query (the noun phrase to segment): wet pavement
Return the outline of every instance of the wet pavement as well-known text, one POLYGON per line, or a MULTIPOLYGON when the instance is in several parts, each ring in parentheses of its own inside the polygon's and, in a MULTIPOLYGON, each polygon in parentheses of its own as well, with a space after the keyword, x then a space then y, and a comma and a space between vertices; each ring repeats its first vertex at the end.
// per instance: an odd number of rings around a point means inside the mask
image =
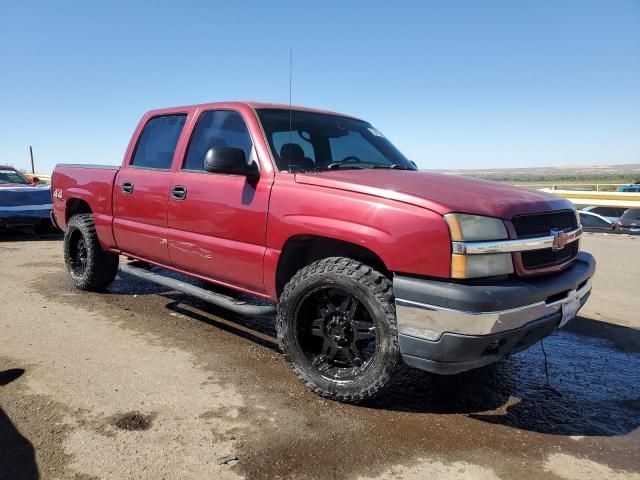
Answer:
MULTIPOLYGON (((540 433, 571 436, 609 436, 630 433, 640 425, 640 331, 618 326, 616 334, 625 337, 629 346, 625 349, 606 335, 601 338, 591 336, 589 331, 612 328, 599 322, 580 316, 572 324, 543 341, 545 347, 539 343, 527 350, 488 367, 452 376, 433 375, 417 370, 405 371, 396 381, 394 388, 382 396, 365 404, 370 407, 393 411, 447 414, 466 414, 477 420, 540 433), (487 414, 478 413, 499 409, 508 404, 506 410, 487 414)), ((164 293, 176 303, 167 307, 177 312, 188 313, 184 306, 193 306, 197 310, 226 318, 232 326, 244 327, 236 333, 276 351, 276 336, 273 319, 254 319, 235 316, 185 296, 164 293)), ((128 282, 136 283, 137 279, 128 279, 115 288, 126 288, 128 282)))
MULTIPOLYGON (((80 292, 72 288, 61 265, 59 241, 0 243, 5 278, 0 279, 0 293, 8 302, 0 317, 0 378, 8 378, 0 390, 0 402, 7 427, 0 430, 20 433, 11 436, 24 452, 20 437, 33 446, 41 478, 177 478, 202 478, 203 474, 220 478, 516 478, 640 478, 640 320, 630 313, 616 322, 605 308, 620 286, 606 281, 610 269, 599 268, 598 288, 578 319, 544 341, 547 363, 540 344, 489 367, 446 378, 412 370, 405 372, 385 396, 358 406, 335 403, 313 395, 286 369, 276 348, 273 320, 243 318, 122 274, 105 294, 80 292), (155 389, 169 378, 172 386, 164 396, 155 389), (219 465, 215 461, 232 453, 239 460, 219 465), (99 460, 98 455, 124 466, 119 469, 99 460), (171 447, 173 438, 181 438, 181 450, 171 447), (135 452, 125 449, 137 434, 135 452), (102 446, 99 454, 85 446, 102 446)), ((615 311, 640 311, 638 298, 618 297, 615 311)), ((9 468, 0 449, 0 470, 9 468)), ((592 241, 597 260, 601 239, 592 241)), ((638 272, 640 253, 630 259, 638 272)))
MULTIPOLYGON (((400 404, 411 411, 425 411, 424 405, 428 400, 428 411, 432 413, 463 413, 476 420, 533 432, 566 436, 611 436, 628 434, 640 426, 640 384, 631 380, 637 379, 640 371, 640 352, 623 352, 607 340, 590 338, 568 330, 559 332, 543 341, 548 359, 549 378, 545 373, 544 357, 541 344, 490 367, 448 378, 409 374, 402 384, 402 391, 415 392, 410 403, 404 406, 394 394, 380 403, 385 409, 400 404)), ((584 317, 576 321, 589 322, 584 317)))

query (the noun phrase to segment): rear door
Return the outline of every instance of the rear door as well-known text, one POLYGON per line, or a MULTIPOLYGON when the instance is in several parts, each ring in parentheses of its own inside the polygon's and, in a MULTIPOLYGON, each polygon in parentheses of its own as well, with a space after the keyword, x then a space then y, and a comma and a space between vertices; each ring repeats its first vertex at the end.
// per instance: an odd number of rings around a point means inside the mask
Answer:
POLYGON ((252 182, 243 175, 209 173, 204 170, 204 157, 209 148, 220 146, 242 148, 249 162, 258 161, 254 142, 242 113, 232 109, 209 109, 199 114, 183 159, 178 164, 173 177, 168 209, 168 242, 169 254, 175 267, 208 278, 217 282, 258 293, 264 291, 263 272, 268 201, 272 178, 262 169, 261 179, 252 182))
POLYGON ((167 245, 167 205, 172 174, 171 169, 175 152, 187 119, 187 112, 171 112, 145 117, 140 125, 137 144, 130 146, 127 153, 128 157, 115 179, 114 188, 114 234, 118 247, 125 253, 169 266, 170 262, 167 245))

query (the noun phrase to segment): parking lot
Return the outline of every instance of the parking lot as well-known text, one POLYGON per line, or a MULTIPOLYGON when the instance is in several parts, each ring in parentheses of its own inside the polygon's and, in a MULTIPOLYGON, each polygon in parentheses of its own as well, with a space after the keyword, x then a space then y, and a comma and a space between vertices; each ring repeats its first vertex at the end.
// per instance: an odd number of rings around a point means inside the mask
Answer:
POLYGON ((285 366, 277 349, 272 322, 245 319, 159 287, 122 275, 105 294, 76 291, 66 277, 60 239, 2 238, 0 246, 0 479, 37 478, 146 478, 223 479, 227 478, 496 479, 525 478, 596 479, 640 479, 640 236, 586 234, 581 246, 595 255, 598 265, 591 298, 576 320, 544 342, 548 363, 548 384, 543 353, 539 345, 491 367, 452 377, 439 377, 412 370, 403 376, 387 396, 359 406, 334 403, 311 394, 285 366))

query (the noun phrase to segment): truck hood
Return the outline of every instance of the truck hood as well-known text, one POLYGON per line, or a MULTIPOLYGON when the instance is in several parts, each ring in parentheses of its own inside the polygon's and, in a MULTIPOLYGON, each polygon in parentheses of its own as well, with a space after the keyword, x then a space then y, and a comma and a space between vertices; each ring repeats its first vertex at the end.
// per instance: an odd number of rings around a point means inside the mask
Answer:
POLYGON ((416 171, 379 169, 340 170, 315 173, 297 173, 295 178, 298 183, 356 192, 406 203, 429 209, 442 215, 453 212, 473 214, 509 219, 518 214, 533 213, 564 209, 574 209, 573 204, 569 201, 541 191, 513 186, 505 184, 459 176, 416 171))

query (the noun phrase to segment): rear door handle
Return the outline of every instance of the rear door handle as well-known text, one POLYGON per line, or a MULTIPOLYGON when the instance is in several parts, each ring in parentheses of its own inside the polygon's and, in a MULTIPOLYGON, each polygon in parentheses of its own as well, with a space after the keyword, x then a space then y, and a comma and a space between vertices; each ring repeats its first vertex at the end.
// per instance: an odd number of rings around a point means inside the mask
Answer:
POLYGON ((134 190, 134 184, 130 182, 123 182, 121 186, 121 189, 124 194, 132 194, 134 190))
POLYGON ((187 188, 184 186, 182 186, 177 185, 172 187, 171 191, 171 195, 173 199, 178 200, 183 200, 186 198, 187 194, 187 188))

